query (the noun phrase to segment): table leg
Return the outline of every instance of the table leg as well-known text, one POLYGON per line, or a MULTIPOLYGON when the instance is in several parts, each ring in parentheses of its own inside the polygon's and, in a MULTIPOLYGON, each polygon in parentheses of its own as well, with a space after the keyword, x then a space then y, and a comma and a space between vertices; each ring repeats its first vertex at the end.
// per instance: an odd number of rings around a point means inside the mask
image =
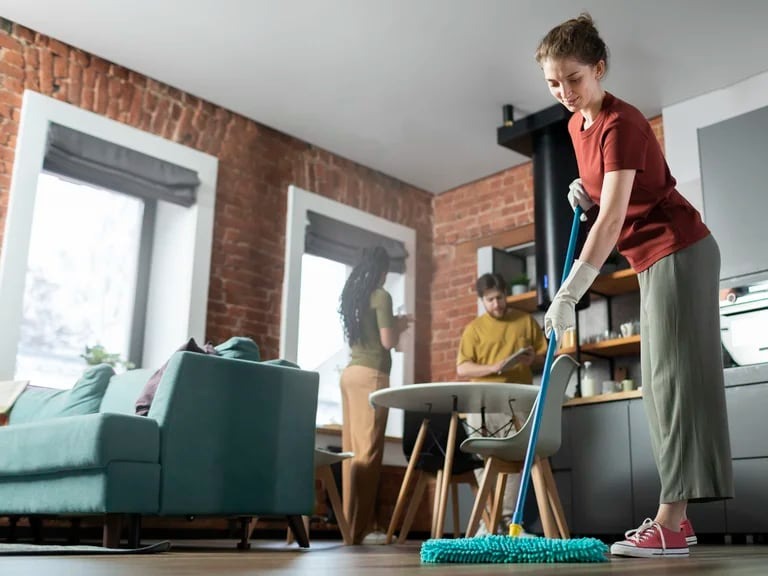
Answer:
POLYGON ((437 521, 436 532, 436 538, 442 538, 449 491, 451 483, 452 468, 454 459, 458 422, 458 411, 455 410, 452 412, 446 449, 446 454, 440 496, 440 504, 437 521))
POLYGON ((427 434, 429 423, 429 418, 424 418, 420 427, 406 471, 393 514, 387 531, 386 540, 386 544, 391 544, 394 533, 406 503, 406 497, 419 456, 421 453, 427 434))

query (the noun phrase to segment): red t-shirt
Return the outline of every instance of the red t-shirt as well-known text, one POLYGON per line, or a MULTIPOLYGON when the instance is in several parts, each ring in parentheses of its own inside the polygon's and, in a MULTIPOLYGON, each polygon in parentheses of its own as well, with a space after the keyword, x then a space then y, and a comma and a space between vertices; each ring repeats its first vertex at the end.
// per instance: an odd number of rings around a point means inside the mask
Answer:
POLYGON ((689 246, 708 235, 709 231, 702 221, 699 213, 675 188, 676 184, 649 123, 638 109, 606 92, 601 110, 594 122, 588 129, 582 131, 583 117, 579 112, 572 115, 568 126, 575 150, 579 171, 585 190, 593 201, 599 206, 605 172, 634 168, 636 172, 626 216, 616 245, 636 272, 641 272, 662 258, 689 246))

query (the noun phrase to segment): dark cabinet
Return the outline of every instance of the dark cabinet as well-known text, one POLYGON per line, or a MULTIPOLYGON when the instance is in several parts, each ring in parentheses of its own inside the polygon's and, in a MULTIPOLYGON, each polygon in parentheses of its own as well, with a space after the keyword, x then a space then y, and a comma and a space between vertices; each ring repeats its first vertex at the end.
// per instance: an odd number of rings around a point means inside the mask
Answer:
POLYGON ((633 527, 631 468, 629 425, 629 409, 627 401, 606 403, 573 407, 569 411, 571 435, 573 521, 572 532, 579 534, 620 534, 633 527))
POLYGON ((768 491, 766 491, 766 481, 768 477, 768 458, 759 458, 755 459, 734 460, 733 465, 735 493, 735 499, 725 502, 728 533, 768 533, 768 516, 766 512, 768 508, 768 491))

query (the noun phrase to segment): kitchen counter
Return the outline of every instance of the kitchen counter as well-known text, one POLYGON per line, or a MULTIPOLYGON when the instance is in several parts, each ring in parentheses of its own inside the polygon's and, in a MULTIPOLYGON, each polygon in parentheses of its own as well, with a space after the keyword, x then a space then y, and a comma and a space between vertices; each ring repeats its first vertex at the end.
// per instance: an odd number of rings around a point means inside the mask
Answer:
POLYGON ((618 392, 607 394, 602 394, 586 397, 578 397, 567 401, 564 405, 565 407, 608 402, 633 399, 642 397, 642 390, 633 390, 626 392, 618 392))
POLYGON ((725 384, 727 387, 732 386, 737 386, 762 382, 768 382, 768 363, 763 363, 727 368, 724 370, 725 378, 725 384))

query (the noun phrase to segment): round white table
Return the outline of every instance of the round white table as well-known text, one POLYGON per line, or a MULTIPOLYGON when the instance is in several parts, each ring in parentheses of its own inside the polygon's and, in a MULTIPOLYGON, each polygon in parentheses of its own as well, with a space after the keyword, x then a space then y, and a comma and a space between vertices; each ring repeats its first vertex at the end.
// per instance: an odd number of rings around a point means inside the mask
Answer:
MULTIPOLYGON (((437 517, 432 536, 437 539, 442 537, 455 450, 459 413, 510 413, 514 410, 530 411, 540 390, 539 386, 523 384, 487 382, 438 382, 407 385, 400 387, 383 389, 372 393, 369 398, 371 405, 426 413, 451 414, 444 466, 440 486, 440 497, 437 517)), ((387 534, 387 543, 390 543, 405 504, 405 500, 418 458, 411 457, 387 534)), ((413 449, 413 455, 419 454, 427 435, 429 419, 424 418, 413 449)))

